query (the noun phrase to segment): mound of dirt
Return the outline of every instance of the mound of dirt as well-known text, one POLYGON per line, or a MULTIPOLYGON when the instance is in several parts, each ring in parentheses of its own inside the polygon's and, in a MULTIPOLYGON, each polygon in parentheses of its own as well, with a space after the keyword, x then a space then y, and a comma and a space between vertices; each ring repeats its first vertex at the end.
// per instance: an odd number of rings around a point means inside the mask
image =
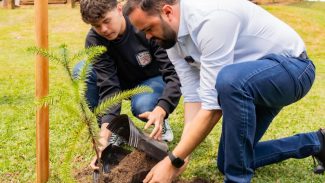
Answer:
MULTIPOLYGON (((141 183, 142 181, 150 170, 157 162, 156 160, 148 156, 144 153, 135 149, 134 151, 129 154, 120 161, 118 165, 114 166, 109 174, 104 178, 105 182, 114 183, 141 183)), ((77 181, 83 183, 88 182, 92 182, 91 176, 93 171, 89 168, 84 168, 74 175, 77 181)), ((176 180, 172 183, 207 183, 210 181, 200 178, 196 178, 190 181, 182 180, 176 180)))
POLYGON ((129 182, 136 183, 140 182, 141 176, 146 175, 146 171, 147 173, 157 162, 157 161, 149 157, 144 153, 137 150, 135 150, 124 158, 117 166, 112 169, 107 178, 106 177, 107 182, 123 182, 127 183, 129 182))

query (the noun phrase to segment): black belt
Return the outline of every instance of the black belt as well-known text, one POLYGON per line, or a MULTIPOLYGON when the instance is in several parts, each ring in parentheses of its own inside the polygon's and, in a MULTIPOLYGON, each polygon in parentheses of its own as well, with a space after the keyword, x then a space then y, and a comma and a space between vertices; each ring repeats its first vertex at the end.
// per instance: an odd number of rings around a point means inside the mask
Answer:
POLYGON ((303 51, 299 56, 298 58, 305 59, 309 59, 308 55, 307 55, 306 51, 303 51))

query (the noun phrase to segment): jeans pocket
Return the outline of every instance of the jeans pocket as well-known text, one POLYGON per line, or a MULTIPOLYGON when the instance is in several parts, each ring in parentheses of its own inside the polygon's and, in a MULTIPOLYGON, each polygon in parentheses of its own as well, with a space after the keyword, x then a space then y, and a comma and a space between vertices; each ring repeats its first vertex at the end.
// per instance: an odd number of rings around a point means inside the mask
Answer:
POLYGON ((305 96, 311 88, 315 79, 315 68, 311 61, 305 69, 304 72, 302 72, 298 78, 298 80, 300 87, 299 87, 300 89, 298 97, 298 100, 305 96))

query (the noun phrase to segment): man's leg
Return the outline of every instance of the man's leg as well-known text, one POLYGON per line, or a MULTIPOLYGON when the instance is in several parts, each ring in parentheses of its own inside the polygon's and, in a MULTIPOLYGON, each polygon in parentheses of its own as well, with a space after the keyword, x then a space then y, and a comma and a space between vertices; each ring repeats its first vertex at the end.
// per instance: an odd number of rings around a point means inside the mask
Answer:
MULTIPOLYGON (((256 124, 257 125, 256 130, 254 146, 254 165, 252 165, 255 169, 266 165, 271 164, 285 160, 289 158, 295 158, 299 159, 307 157, 313 155, 320 150, 322 143, 316 143, 321 137, 316 134, 320 132, 305 133, 301 134, 297 134, 293 136, 269 141, 259 142, 265 132, 267 128, 265 125, 270 124, 273 119, 282 108, 271 108, 260 106, 256 106, 257 109, 256 112, 257 119, 256 124), (278 147, 282 147, 280 152, 278 147), (300 144, 294 143, 296 142, 300 142, 300 144)), ((307 63, 305 66, 306 70, 297 77, 299 86, 307 85, 305 88, 307 91, 300 91, 301 95, 305 95, 310 87, 314 78, 314 67, 307 63), (312 67, 311 70, 308 66, 312 67), (307 81, 309 79, 313 80, 307 81)), ((304 68, 304 64, 302 64, 298 67, 304 68)), ((299 70, 296 74, 296 77, 299 72, 299 70)), ((290 68, 287 69, 290 70, 290 68)))
MULTIPOLYGON (((264 134, 272 121, 276 115, 280 112, 281 108, 271 108, 263 106, 256 106, 256 128, 254 140, 254 148, 256 144, 257 144, 264 134)), ((219 170, 224 174, 224 136, 224 125, 222 125, 222 132, 220 140, 218 153, 217 160, 217 165, 219 170)), ((252 166, 255 167, 255 165, 252 166)))
MULTIPOLYGON (((280 112, 281 108, 271 108, 263 106, 256 106, 256 130, 254 140, 254 147, 262 137, 271 123, 275 116, 280 112)), ((224 126, 222 126, 222 131, 219 146, 217 161, 218 168, 220 171, 220 172, 224 174, 224 137, 223 137, 225 133, 224 132, 224 126)))
MULTIPOLYGON (((149 93, 141 94, 134 96, 131 99, 131 109, 134 116, 138 117, 138 115, 148 111, 152 111, 155 107, 158 101, 158 100, 161 96, 165 87, 165 83, 162 78, 161 76, 157 76, 146 80, 139 84, 139 85, 143 85, 151 87, 153 89, 153 93, 149 93)), ((167 119, 166 119, 164 123, 163 128, 162 140, 168 141, 169 142, 173 140, 173 133, 167 119)))
MULTIPOLYGON (((218 166, 223 166, 223 168, 219 168, 225 175, 225 182, 250 182, 251 178, 256 167, 266 165, 259 160, 268 152, 285 154, 292 150, 290 144, 294 144, 295 155, 291 154, 285 157, 285 159, 292 157, 303 157, 314 154, 320 151, 320 144, 318 139, 316 133, 299 134, 299 138, 293 137, 285 141, 288 146, 279 145, 283 139, 266 144, 264 143, 257 143, 264 133, 273 117, 267 117, 271 120, 263 120, 265 124, 257 124, 258 120, 266 118, 258 114, 259 106, 264 106, 271 109, 276 109, 272 112, 276 115, 279 109, 296 101, 303 97, 309 91, 314 79, 314 66, 307 60, 302 60, 274 56, 257 61, 230 65, 222 69, 218 75, 216 87, 218 91, 221 107, 223 111, 223 129, 219 148, 221 157, 218 157, 218 166)), ((278 155, 271 163, 283 160, 278 155)))

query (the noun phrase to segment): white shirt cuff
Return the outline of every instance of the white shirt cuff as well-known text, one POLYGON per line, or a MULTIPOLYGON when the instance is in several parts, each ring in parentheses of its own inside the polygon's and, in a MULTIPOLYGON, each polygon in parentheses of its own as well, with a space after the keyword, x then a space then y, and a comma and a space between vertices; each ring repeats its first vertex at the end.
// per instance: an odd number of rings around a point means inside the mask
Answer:
POLYGON ((202 107, 200 108, 207 110, 214 110, 221 109, 221 108, 218 102, 218 94, 216 90, 203 90, 205 91, 200 90, 199 92, 202 103, 202 107))

